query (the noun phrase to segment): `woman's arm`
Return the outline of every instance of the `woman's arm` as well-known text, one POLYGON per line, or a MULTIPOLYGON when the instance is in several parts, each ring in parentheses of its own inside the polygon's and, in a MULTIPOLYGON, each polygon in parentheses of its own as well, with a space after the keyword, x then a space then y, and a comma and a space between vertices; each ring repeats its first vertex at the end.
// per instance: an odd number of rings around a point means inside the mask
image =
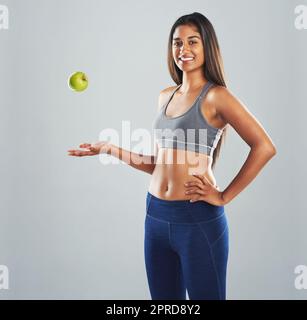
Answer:
POLYGON ((225 204, 229 202, 241 192, 257 175, 264 166, 276 153, 276 148, 270 138, 256 118, 248 111, 244 104, 239 101, 227 88, 220 86, 211 89, 214 90, 212 95, 216 109, 217 114, 227 123, 231 125, 244 141, 249 145, 251 149, 246 160, 238 173, 235 177, 222 193, 222 197, 225 204))
POLYGON ((140 154, 135 153, 121 148, 122 147, 115 146, 117 145, 108 144, 107 151, 106 153, 115 157, 126 163, 135 169, 143 171, 151 175, 155 167, 156 161, 156 156, 148 156, 140 154))
POLYGON ((71 156, 81 157, 88 156, 94 156, 100 154, 108 154, 114 156, 128 164, 134 168, 152 174, 155 167, 156 161, 156 155, 152 156, 146 156, 128 151, 116 146, 104 141, 99 141, 93 144, 89 143, 84 143, 78 146, 84 150, 72 149, 68 150, 68 155, 71 156))

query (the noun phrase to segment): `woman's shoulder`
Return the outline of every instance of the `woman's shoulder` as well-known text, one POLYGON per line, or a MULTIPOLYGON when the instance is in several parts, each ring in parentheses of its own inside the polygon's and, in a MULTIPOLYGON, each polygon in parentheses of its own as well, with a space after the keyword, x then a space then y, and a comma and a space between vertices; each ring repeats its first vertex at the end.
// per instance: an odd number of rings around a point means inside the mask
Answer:
POLYGON ((161 90, 159 96, 158 107, 158 111, 165 105, 167 101, 170 97, 173 92, 177 87, 177 85, 173 86, 167 87, 161 90))
POLYGON ((229 97, 232 96, 232 92, 227 87, 215 84, 213 84, 213 85, 209 90, 206 96, 206 103, 211 105, 217 108, 220 105, 227 105, 228 100, 229 102, 229 97))
POLYGON ((170 92, 176 89, 177 87, 177 85, 173 86, 167 87, 164 89, 162 89, 161 94, 162 92, 166 93, 170 92))
POLYGON ((231 94, 231 91, 227 87, 215 84, 214 83, 211 89, 210 87, 210 89, 207 95, 208 95, 209 99, 216 99, 214 100, 225 98, 226 96, 231 94))

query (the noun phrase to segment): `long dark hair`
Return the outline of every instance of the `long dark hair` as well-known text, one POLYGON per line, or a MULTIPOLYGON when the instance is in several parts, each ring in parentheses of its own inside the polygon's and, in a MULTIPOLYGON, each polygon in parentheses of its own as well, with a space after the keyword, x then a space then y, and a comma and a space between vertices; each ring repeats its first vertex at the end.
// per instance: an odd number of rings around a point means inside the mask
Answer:
MULTIPOLYGON (((172 39, 176 28, 181 25, 191 25, 196 27, 201 36, 203 45, 205 49, 205 62, 203 66, 204 75, 207 80, 217 85, 227 87, 225 78, 222 58, 216 34, 212 24, 205 16, 198 12, 194 12, 191 14, 184 15, 178 18, 172 27, 169 35, 168 46, 168 68, 171 76, 177 85, 182 84, 182 76, 183 72, 178 68, 174 61, 172 53, 172 39)), ((225 142, 227 125, 226 125, 223 130, 221 137, 213 153, 213 157, 212 168, 214 168, 217 158, 219 157, 221 144, 225 142)))

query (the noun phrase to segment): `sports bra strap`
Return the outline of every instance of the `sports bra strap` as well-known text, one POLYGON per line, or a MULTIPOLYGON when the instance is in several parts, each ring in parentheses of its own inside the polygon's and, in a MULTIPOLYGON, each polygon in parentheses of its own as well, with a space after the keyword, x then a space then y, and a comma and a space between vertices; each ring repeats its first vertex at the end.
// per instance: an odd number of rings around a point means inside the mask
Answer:
POLYGON ((201 99, 205 96, 209 89, 213 84, 212 82, 208 81, 204 87, 203 88, 199 96, 200 99, 201 97, 201 99))

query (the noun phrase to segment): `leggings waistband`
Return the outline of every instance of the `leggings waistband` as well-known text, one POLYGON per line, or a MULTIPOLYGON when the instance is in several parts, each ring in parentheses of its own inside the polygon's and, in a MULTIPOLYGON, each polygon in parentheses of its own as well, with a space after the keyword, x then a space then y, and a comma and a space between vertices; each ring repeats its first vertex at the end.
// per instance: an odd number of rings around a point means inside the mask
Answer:
POLYGON ((188 200, 167 200, 161 199, 153 195, 149 192, 147 192, 146 203, 146 213, 150 216, 157 219, 169 222, 186 223, 193 223, 209 221, 214 220, 224 215, 224 206, 217 206, 209 203, 205 201, 201 201, 191 202, 188 200))

